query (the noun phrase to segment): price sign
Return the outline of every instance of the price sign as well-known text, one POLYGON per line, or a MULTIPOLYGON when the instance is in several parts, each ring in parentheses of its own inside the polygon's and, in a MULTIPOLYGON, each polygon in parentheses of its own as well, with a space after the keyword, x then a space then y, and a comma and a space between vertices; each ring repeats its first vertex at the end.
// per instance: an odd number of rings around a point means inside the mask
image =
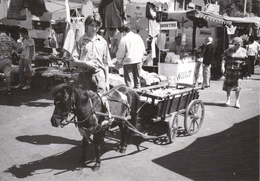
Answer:
POLYGON ((160 29, 163 30, 177 30, 178 29, 177 22, 178 21, 171 21, 167 22, 160 22, 160 29))

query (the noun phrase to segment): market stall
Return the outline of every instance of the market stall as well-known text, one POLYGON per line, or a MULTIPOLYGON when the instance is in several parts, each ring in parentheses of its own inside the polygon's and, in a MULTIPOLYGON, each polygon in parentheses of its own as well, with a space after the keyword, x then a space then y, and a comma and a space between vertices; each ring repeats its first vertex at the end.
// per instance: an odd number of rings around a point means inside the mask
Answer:
POLYGON ((232 17, 224 16, 225 20, 232 22, 232 27, 230 27, 228 35, 232 37, 235 36, 241 36, 245 35, 255 37, 259 37, 260 35, 259 31, 260 27, 260 18, 254 17, 249 17, 245 18, 241 17, 232 17))
MULTIPOLYGON (((216 49, 216 55, 220 55, 217 53, 224 50, 223 43, 225 38, 222 33, 222 40, 217 36, 219 32, 218 28, 224 29, 224 25, 228 25, 231 23, 225 20, 224 20, 222 16, 195 10, 191 10, 187 11, 161 12, 160 35, 158 38, 160 42, 160 46, 159 47, 160 51, 158 67, 158 71, 159 75, 164 75, 168 77, 174 77, 177 83, 183 83, 194 84, 194 73, 196 65, 196 58, 194 55, 194 48, 201 46, 204 42, 205 38, 211 36, 214 40, 215 47, 219 47, 221 50, 216 49), (172 50, 171 45, 177 46, 176 43, 177 42, 176 37, 180 37, 180 41, 179 46, 180 51, 176 52, 172 50), (163 54, 165 56, 160 56, 163 54)), ((199 81, 202 79, 200 75, 199 81)))
MULTIPOLYGON (((73 13, 82 6, 82 2, 79 3, 75 2, 68 2, 67 6, 64 1, 50 0, 46 1, 40 0, 30 1, 26 0, 22 1, 12 0, 10 2, 10 6, 6 6, 1 13, 6 15, 1 16, 0 23, 1 26, 8 26, 7 28, 10 30, 16 30, 11 32, 11 36, 16 40, 20 39, 19 38, 19 28, 27 28, 29 32, 29 36, 33 38, 35 42, 35 47, 36 53, 35 59, 32 63, 32 66, 36 73, 33 79, 37 80, 32 82, 36 85, 31 85, 38 87, 41 81, 42 87, 50 86, 53 79, 63 81, 63 78, 61 74, 68 75, 66 71, 64 73, 61 65, 63 64, 62 57, 62 53, 64 38, 65 37, 67 20, 66 7, 68 7, 71 12, 72 27, 74 28, 75 22, 78 20, 77 17, 73 17, 73 13), (18 34, 17 38, 14 37, 14 33, 18 34)), ((18 71, 18 62, 13 62, 12 69, 13 77, 19 80, 18 71)), ((16 86, 16 81, 13 80, 12 84, 16 86)))

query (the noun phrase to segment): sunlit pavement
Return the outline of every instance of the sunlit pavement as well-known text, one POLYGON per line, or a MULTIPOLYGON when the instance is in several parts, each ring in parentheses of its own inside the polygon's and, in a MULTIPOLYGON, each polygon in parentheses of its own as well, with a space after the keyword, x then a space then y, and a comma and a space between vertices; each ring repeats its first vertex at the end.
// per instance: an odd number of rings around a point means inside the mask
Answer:
MULTIPOLYGON (((143 143, 139 153, 134 145, 129 145, 126 153, 122 154, 116 151, 118 136, 108 134, 103 152, 101 169, 97 172, 92 172, 91 167, 94 163, 89 163, 83 170, 78 169, 78 162, 81 152, 81 136, 73 124, 63 128, 52 128, 50 121, 54 106, 52 100, 47 91, 39 90, 14 90, 13 96, 7 96, 0 92, 0 115, 1 119, 0 146, 0 171, 1 169, 0 180, 33 180, 61 180, 78 181, 82 180, 95 181, 109 180, 113 181, 136 180, 140 181, 199 180, 236 180, 246 180, 250 181, 259 180, 259 98, 260 68, 256 67, 254 75, 242 82, 243 87, 240 101, 241 109, 234 108, 235 100, 234 91, 231 95, 231 105, 227 107, 224 104, 226 100, 226 95, 222 88, 223 80, 211 81, 210 87, 200 91, 199 99, 203 101, 205 106, 205 115, 202 127, 197 134, 190 136, 183 136, 177 137, 174 143, 166 145, 158 145, 148 141, 143 143)), ((92 160, 94 156, 93 150, 88 148, 87 160, 92 160)), ((183 117, 178 120, 183 122, 183 117)))

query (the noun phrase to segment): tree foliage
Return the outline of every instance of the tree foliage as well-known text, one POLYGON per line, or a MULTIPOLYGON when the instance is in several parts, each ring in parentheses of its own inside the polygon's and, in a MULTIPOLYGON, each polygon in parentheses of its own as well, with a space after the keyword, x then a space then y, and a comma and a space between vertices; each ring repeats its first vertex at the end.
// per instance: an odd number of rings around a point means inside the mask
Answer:
POLYGON ((260 0, 205 0, 206 2, 204 3, 210 3, 208 2, 214 3, 217 1, 220 6, 220 14, 226 14, 229 16, 235 17, 252 16, 260 16, 260 0), (246 15, 244 15, 244 5, 246 1, 246 15))

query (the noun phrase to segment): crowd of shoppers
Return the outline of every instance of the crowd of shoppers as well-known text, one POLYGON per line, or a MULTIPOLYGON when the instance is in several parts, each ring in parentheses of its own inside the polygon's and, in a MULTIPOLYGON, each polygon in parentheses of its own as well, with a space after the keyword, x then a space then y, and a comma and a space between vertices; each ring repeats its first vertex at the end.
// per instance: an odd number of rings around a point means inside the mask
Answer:
MULTIPOLYGON (((75 67, 79 74, 77 83, 83 87, 98 92, 103 92, 109 90, 109 64, 111 61, 110 53, 117 59, 116 63, 123 65, 125 84, 132 88, 140 88, 140 72, 142 67, 143 57, 146 52, 144 43, 142 39, 139 35, 132 32, 130 24, 124 25, 120 28, 110 28, 110 36, 113 37, 116 35, 123 38, 116 38, 116 47, 109 47, 107 41, 98 33, 102 25, 102 21, 98 13, 94 13, 86 17, 85 22, 85 34, 76 41, 73 52, 71 54, 71 61, 70 66, 75 67)), ((240 108, 239 100, 241 88, 241 80, 246 75, 243 67, 249 67, 247 74, 254 74, 254 66, 259 58, 260 44, 250 37, 248 44, 243 47, 243 42, 241 38, 237 37, 233 39, 233 46, 224 51, 223 56, 221 71, 225 78, 223 86, 223 90, 227 92, 227 98, 226 105, 230 105, 230 97, 231 91, 236 91, 236 98, 235 107, 240 108)), ((20 83, 14 88, 31 89, 31 80, 34 73, 31 63, 35 58, 35 41, 30 37, 27 29, 21 27, 20 32, 22 39, 19 49, 16 41, 9 37, 4 30, 0 30, 0 69, 6 76, 6 85, 8 94, 11 94, 11 74, 12 54, 16 53, 20 50, 19 71, 20 83)), ((204 44, 196 51, 198 52, 195 74, 196 83, 198 78, 200 66, 202 65, 202 72, 203 78, 202 85, 202 89, 210 87, 211 71, 211 66, 215 50, 212 37, 207 37, 204 44)), ((183 48, 181 45, 181 37, 177 36, 175 40, 175 46, 171 46, 170 50, 179 53, 183 48)))

